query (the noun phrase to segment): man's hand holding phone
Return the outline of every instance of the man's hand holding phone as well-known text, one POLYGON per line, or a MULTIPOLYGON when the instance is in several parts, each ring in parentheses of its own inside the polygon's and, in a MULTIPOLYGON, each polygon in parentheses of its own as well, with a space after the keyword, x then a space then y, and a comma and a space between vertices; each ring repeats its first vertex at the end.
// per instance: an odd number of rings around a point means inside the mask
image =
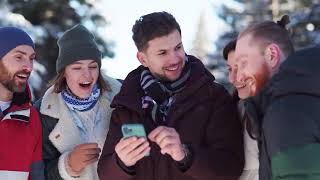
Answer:
MULTIPOLYGON (((144 157, 149 155, 150 149, 149 143, 147 140, 146 134, 143 125, 139 124, 124 124, 121 129, 122 129, 123 137, 116 146, 115 150, 117 154, 120 159, 125 165, 129 167, 135 165, 137 161, 138 161, 144 157)), ((149 139, 159 145, 162 154, 167 154, 171 156, 175 161, 181 161, 186 155, 182 144, 180 140, 180 136, 179 135, 174 128, 167 127, 163 126, 159 126, 151 132, 148 136, 149 139)))
POLYGON ((149 143, 146 138, 146 134, 143 125, 139 124, 124 124, 122 127, 122 133, 124 138, 122 138, 116 146, 115 149, 116 152, 121 161, 128 167, 135 165, 137 161, 138 161, 144 157, 149 155, 150 149, 149 143))

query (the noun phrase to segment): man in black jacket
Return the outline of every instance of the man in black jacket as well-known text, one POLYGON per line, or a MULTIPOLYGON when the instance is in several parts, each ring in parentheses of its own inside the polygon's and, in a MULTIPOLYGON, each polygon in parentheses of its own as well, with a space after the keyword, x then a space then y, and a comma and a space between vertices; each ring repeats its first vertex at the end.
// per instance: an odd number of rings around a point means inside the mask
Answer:
POLYGON ((252 127, 259 127, 260 130, 258 135, 260 142, 259 146, 260 154, 259 176, 261 180, 278 179, 319 179, 319 167, 320 161, 316 152, 319 151, 319 140, 320 136, 319 125, 319 95, 320 89, 317 82, 319 77, 318 67, 319 47, 302 51, 295 54, 288 32, 285 27, 289 17, 285 16, 277 23, 269 21, 256 24, 250 26, 241 33, 238 38, 236 48, 236 56, 238 68, 237 79, 243 85, 236 88, 240 92, 242 91, 255 97, 247 98, 244 103, 249 120, 254 123, 252 127))

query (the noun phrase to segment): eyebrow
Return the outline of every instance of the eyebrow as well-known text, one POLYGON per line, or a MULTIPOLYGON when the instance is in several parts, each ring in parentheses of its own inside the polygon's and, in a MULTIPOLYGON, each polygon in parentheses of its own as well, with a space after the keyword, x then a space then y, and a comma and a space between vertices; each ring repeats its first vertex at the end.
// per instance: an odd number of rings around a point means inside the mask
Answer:
MULTIPOLYGON (((15 53, 19 53, 27 56, 28 54, 25 52, 20 50, 16 50, 15 53)), ((30 55, 31 56, 35 56, 36 55, 35 52, 30 55)))
MULTIPOLYGON (((81 64, 79 65, 83 64, 84 64, 84 63, 77 61, 72 64, 81 64)), ((96 61, 92 60, 89 64, 98 63, 96 61)))
MULTIPOLYGON (((156 52, 167 51, 167 49, 166 49, 160 49, 156 52)), ((175 47, 175 48, 183 44, 182 43, 181 41, 180 43, 178 43, 175 47)))
POLYGON ((181 43, 183 42, 181 42, 177 44, 176 47, 183 44, 181 43))

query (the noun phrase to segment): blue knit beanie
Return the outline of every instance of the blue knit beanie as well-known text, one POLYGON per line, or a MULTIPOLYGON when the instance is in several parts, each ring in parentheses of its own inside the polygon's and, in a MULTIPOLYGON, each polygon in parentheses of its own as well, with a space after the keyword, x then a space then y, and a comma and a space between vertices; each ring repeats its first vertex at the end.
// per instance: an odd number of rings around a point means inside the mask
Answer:
POLYGON ((35 49, 35 46, 33 41, 27 33, 20 29, 15 27, 3 27, 1 28, 0 29, 0 59, 5 56, 8 52, 20 45, 28 45, 35 49))

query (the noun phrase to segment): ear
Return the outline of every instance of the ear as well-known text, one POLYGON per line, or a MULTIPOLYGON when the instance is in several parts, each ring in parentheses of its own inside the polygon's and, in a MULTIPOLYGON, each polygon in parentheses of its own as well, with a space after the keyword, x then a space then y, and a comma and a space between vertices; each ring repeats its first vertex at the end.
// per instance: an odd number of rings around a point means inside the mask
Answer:
POLYGON ((137 55, 137 58, 141 64, 145 67, 148 67, 147 62, 147 60, 145 54, 142 52, 138 51, 136 57, 137 55))
POLYGON ((279 46, 277 44, 273 43, 269 45, 268 45, 265 50, 264 55, 264 56, 267 61, 267 62, 272 69, 275 69, 279 67, 280 63, 281 56, 280 55, 280 51, 281 53, 279 46))

